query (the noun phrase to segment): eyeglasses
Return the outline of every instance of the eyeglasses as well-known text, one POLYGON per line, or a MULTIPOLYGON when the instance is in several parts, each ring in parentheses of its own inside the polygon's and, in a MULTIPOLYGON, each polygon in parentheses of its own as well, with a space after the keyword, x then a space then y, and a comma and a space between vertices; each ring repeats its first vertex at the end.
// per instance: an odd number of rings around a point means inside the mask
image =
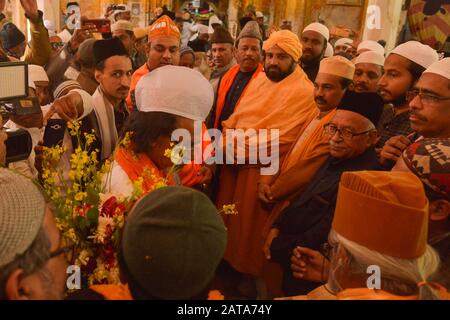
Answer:
POLYGON ((346 140, 350 140, 354 138, 352 137, 363 135, 373 131, 373 129, 369 130, 359 133, 353 133, 353 132, 349 130, 344 128, 340 129, 335 125, 331 123, 327 123, 329 124, 324 125, 324 130, 327 135, 332 136, 334 136, 338 131, 342 138, 346 140))
POLYGON ((450 97, 443 97, 435 95, 428 93, 426 93, 416 89, 417 90, 412 90, 407 93, 406 97, 408 102, 410 102, 416 98, 418 96, 422 103, 429 104, 433 104, 442 101, 450 100, 450 97))
POLYGON ((50 258, 53 258, 58 256, 62 254, 63 254, 67 255, 73 248, 73 246, 64 246, 66 247, 62 247, 50 253, 50 258))
POLYGON ((62 42, 53 42, 52 41, 51 46, 54 49, 58 49, 64 47, 64 43, 62 42))

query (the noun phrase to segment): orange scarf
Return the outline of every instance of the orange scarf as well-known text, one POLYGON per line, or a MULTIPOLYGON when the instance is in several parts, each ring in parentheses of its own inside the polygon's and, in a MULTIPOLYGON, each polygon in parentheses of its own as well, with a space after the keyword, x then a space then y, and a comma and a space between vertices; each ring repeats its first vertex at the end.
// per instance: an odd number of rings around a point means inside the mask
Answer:
POLYGON ((134 91, 139 80, 145 75, 151 71, 149 69, 146 62, 145 64, 135 71, 132 76, 130 85, 130 89, 128 95, 126 99, 126 102, 129 112, 133 112, 133 107, 131 95, 134 91))
MULTIPOLYGON (((215 117, 214 128, 218 128, 221 114, 223 110, 227 95, 236 77, 240 70, 240 65, 235 65, 224 75, 220 81, 220 85, 218 91, 217 101, 216 106, 216 113, 215 117)), ((258 75, 263 69, 262 64, 258 64, 257 68, 236 104, 237 107, 241 98, 245 93, 250 84, 258 75)))
MULTIPOLYGON (((203 180, 203 176, 199 175, 198 174, 203 165, 197 164, 191 161, 183 166, 178 173, 182 185, 188 187, 193 187, 199 184, 203 180)), ((202 156, 203 158, 205 151, 211 143, 211 139, 206 131, 208 130, 204 122, 202 124, 202 144, 201 148, 202 156)), ((210 156, 213 156, 214 152, 213 150, 210 156)), ((202 158, 202 162, 207 159, 202 158)))
MULTIPOLYGON (((336 109, 330 112, 322 118, 318 124, 296 151, 294 148, 296 143, 294 142, 291 148, 291 150, 283 164, 281 171, 282 173, 286 171, 297 163, 299 159, 303 159, 314 153, 316 146, 324 141, 324 125, 331 121, 331 119, 336 115, 336 109)), ((302 134, 303 134, 304 130, 298 137, 299 140, 302 134)), ((307 125, 303 128, 306 129, 307 125)))
MULTIPOLYGON (((118 147, 115 157, 115 159, 125 172, 131 181, 134 182, 143 177, 143 190, 145 194, 151 191, 156 183, 165 179, 165 176, 158 168, 150 159, 146 154, 143 153, 136 155, 132 150, 131 144, 128 150, 122 146, 118 147), (150 177, 146 177, 146 172, 149 172, 153 175, 150 177)), ((173 183, 172 179, 169 178, 168 184, 172 185, 173 183)))
POLYGON ((110 284, 112 285, 94 285, 89 287, 91 290, 101 295, 106 299, 104 300, 133 300, 133 298, 130 292, 127 284, 122 284, 114 285, 110 284))

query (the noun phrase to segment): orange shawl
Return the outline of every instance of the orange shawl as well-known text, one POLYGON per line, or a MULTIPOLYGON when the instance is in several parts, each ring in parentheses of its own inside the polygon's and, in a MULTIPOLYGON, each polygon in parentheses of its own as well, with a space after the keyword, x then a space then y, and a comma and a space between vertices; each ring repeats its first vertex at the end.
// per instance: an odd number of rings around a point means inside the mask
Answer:
MULTIPOLYGON (((223 110, 225 103, 227 95, 236 77, 240 70, 240 65, 235 65, 229 70, 225 74, 220 81, 220 85, 218 91, 216 106, 216 112, 215 117, 214 128, 218 128, 221 114, 223 110)), ((240 97, 236 104, 236 107, 239 103, 239 102, 244 95, 251 82, 256 78, 263 68, 261 64, 258 64, 258 66, 252 77, 240 97)))
POLYGON ((109 284, 111 285, 94 285, 89 287, 91 290, 101 295, 106 299, 104 300, 133 300, 133 298, 130 292, 127 284, 123 285, 124 284, 115 285, 109 284))
POLYGON ((126 99, 126 103, 129 111, 132 112, 133 110, 133 106, 131 96, 132 92, 134 91, 139 80, 145 75, 151 71, 149 69, 146 62, 145 64, 135 71, 132 76, 130 85, 130 89, 128 95, 126 99))
MULTIPOLYGON (((154 187, 156 183, 165 179, 165 176, 159 169, 150 159, 148 156, 143 153, 136 155, 131 149, 131 145, 128 150, 122 146, 117 149, 115 159, 125 172, 131 181, 134 182, 143 177, 143 189, 144 193, 150 192, 154 187), (150 177, 146 177, 146 171, 153 175, 150 177)), ((173 181, 169 178, 169 184, 173 184, 173 181)))
POLYGON ((294 142, 300 129, 306 125, 311 117, 311 113, 315 114, 317 111, 313 96, 313 85, 301 68, 297 66, 293 73, 279 82, 274 82, 267 78, 264 72, 260 72, 249 87, 245 95, 241 97, 240 101, 234 112, 229 119, 223 122, 224 130, 229 129, 278 129, 280 149, 294 142))
MULTIPOLYGON (((203 165, 194 163, 195 162, 186 163, 178 173, 181 181, 181 185, 189 187, 193 187, 199 184, 203 178, 203 176, 197 175, 203 165)), ((202 156, 203 158, 203 153, 206 149, 211 143, 211 139, 207 133, 207 128, 204 122, 202 124, 202 156)), ((202 161, 206 160, 202 158, 202 161)))

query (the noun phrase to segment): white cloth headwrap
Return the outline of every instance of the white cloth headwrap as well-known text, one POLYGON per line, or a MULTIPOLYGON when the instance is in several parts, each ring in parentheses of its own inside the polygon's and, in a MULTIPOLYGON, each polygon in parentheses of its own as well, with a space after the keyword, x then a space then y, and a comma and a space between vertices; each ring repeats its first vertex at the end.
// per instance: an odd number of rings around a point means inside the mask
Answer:
POLYGON ((163 112, 180 116, 193 120, 204 121, 213 105, 214 95, 212 87, 208 80, 206 80, 202 74, 195 70, 184 67, 167 65, 154 70, 141 78, 138 82, 135 91, 136 104, 139 111, 146 112, 156 111, 163 112))
POLYGON ((395 48, 391 53, 393 53, 402 56, 407 59, 414 62, 422 67, 427 68, 439 60, 439 56, 437 52, 432 48, 417 41, 408 41, 408 42, 401 44, 395 48))
POLYGON ((424 73, 431 73, 439 75, 450 80, 450 58, 446 58, 434 63, 428 67, 424 73))

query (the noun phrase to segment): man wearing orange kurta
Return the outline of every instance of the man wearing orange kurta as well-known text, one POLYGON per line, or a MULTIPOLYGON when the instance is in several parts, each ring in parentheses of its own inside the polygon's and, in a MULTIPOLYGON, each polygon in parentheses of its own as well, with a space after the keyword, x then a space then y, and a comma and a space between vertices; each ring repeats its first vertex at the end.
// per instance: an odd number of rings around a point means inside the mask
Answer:
POLYGON ((236 56, 238 63, 225 73, 219 82, 219 86, 215 102, 208 120, 207 119, 208 127, 213 127, 222 130, 222 122, 228 119, 233 112, 236 106, 250 84, 258 75, 262 71, 261 56, 262 37, 259 30, 259 27, 256 21, 250 21, 243 28, 236 41, 236 56))
POLYGON ((298 134, 295 142, 289 151, 278 175, 261 177, 258 187, 260 200, 267 203, 276 203, 269 220, 272 224, 282 209, 288 206, 289 200, 294 198, 303 192, 317 171, 323 164, 329 156, 329 150, 328 137, 323 134, 325 125, 332 119, 340 102, 353 78, 355 70, 354 64, 342 56, 333 56, 322 60, 317 77, 315 81, 314 97, 317 107, 309 122, 298 134))
MULTIPOLYGON (((149 34, 148 51, 148 61, 141 67, 133 73, 130 88, 130 92, 126 100, 129 110, 131 111, 136 109, 135 98, 134 100, 135 90, 138 82, 143 76, 160 67, 167 65, 179 65, 180 33, 175 23, 169 17, 164 15, 157 20, 150 28, 149 34)), ((210 183, 212 179, 213 171, 210 167, 192 163, 185 165, 179 174, 183 185, 191 187, 197 186, 205 188, 206 184, 210 183)), ((209 145, 210 141, 203 141, 203 150, 209 145)), ((203 124, 203 132, 206 132, 206 126, 203 124)))
MULTIPOLYGON (((264 62, 266 73, 261 73, 254 79, 232 114, 227 120, 223 122, 224 133, 232 129, 270 129, 279 130, 279 158, 283 158, 300 131, 308 122, 315 112, 312 84, 297 63, 302 53, 302 48, 298 37, 290 31, 283 30, 273 33, 265 43, 263 48, 266 53, 264 62)), ((261 275, 264 259, 262 248, 264 239, 261 231, 266 223, 269 212, 258 199, 257 192, 257 183, 260 178, 262 165, 258 164, 232 165, 228 164, 222 167, 220 183, 216 202, 220 209, 222 205, 234 203, 238 213, 234 215, 225 215, 224 219, 228 229, 228 242, 225 256, 225 260, 230 263, 233 268, 239 272, 257 277, 261 275)), ((245 149, 249 149, 249 145, 244 145, 245 149)))

